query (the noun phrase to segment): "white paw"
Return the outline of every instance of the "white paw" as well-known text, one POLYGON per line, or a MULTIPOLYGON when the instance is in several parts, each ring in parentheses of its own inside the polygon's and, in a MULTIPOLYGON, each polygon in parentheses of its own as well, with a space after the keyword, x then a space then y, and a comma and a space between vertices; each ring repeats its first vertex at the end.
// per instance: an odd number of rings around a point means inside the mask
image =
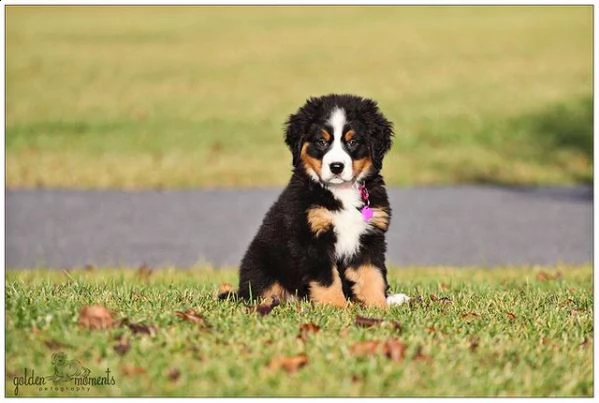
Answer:
POLYGON ((396 294, 393 294, 388 296, 386 299, 388 305, 400 305, 408 302, 411 298, 408 296, 404 294, 400 293, 396 294))

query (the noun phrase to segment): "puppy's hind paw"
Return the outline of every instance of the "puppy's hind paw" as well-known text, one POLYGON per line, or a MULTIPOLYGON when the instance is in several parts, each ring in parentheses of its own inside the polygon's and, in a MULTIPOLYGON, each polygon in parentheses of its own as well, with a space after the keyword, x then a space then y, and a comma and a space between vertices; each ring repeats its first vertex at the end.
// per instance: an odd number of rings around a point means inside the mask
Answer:
POLYGON ((411 298, 405 294, 399 293, 398 294, 394 294, 387 296, 386 300, 388 305, 400 305, 408 302, 411 298))

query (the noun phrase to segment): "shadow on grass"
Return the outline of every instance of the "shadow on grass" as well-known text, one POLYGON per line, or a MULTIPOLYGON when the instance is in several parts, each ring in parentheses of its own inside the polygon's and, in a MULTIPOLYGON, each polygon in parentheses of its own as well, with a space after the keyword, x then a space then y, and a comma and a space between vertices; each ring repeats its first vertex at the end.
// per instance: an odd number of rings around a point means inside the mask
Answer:
POLYGON ((592 160, 593 156, 593 98, 590 96, 578 100, 574 102, 561 104, 541 112, 518 119, 514 123, 517 129, 519 126, 526 130, 533 139, 538 139, 540 145, 549 151, 552 149, 567 148, 581 152, 592 160))
MULTIPOLYGON (((592 184, 593 180, 593 99, 591 95, 568 102, 561 103, 531 114, 524 115, 498 125, 492 131, 495 138, 489 146, 495 148, 506 160, 527 162, 534 161, 543 166, 561 169, 575 181, 580 184, 592 184)), ((519 187, 522 183, 506 181, 504 176, 500 174, 502 168, 497 167, 484 172, 474 170, 470 172, 461 172, 461 180, 472 184, 489 184, 507 186, 515 185, 519 187)))

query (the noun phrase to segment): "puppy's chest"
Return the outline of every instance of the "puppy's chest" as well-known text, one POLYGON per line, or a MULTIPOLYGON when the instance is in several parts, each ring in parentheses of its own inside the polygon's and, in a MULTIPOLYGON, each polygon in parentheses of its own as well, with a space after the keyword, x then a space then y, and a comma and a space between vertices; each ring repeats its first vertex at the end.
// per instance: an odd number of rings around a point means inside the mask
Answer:
POLYGON ((351 189, 334 191, 333 194, 342 203, 342 209, 332 212, 332 224, 334 232, 336 236, 335 249, 335 254, 337 258, 345 258, 350 257, 357 253, 360 247, 360 237, 371 228, 368 221, 366 221, 359 210, 364 204, 358 192, 353 188, 351 189))

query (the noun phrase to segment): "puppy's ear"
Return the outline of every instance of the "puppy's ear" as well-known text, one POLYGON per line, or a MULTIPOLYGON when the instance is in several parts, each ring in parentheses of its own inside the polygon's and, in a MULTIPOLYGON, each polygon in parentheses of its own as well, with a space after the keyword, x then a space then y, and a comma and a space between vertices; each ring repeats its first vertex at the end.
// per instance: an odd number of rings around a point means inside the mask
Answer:
POLYGON ((379 109, 376 102, 369 99, 365 100, 366 110, 364 114, 368 122, 369 129, 369 133, 371 140, 370 150, 373 163, 376 170, 380 170, 382 166, 383 157, 390 148, 392 143, 393 129, 393 124, 385 118, 379 109))
POLYGON ((321 104, 321 100, 318 98, 309 98, 306 102, 295 114, 290 115, 286 123, 285 141, 291 151, 293 159, 292 162, 294 167, 300 163, 300 158, 301 150, 305 137, 309 131, 311 126, 314 122, 321 104))
POLYGON ((289 148, 292 154, 292 163, 294 167, 298 165, 300 158, 301 149, 303 141, 302 142, 304 130, 303 132, 302 118, 297 115, 299 114, 293 114, 295 115, 290 115, 286 123, 286 128, 285 141, 289 148))

